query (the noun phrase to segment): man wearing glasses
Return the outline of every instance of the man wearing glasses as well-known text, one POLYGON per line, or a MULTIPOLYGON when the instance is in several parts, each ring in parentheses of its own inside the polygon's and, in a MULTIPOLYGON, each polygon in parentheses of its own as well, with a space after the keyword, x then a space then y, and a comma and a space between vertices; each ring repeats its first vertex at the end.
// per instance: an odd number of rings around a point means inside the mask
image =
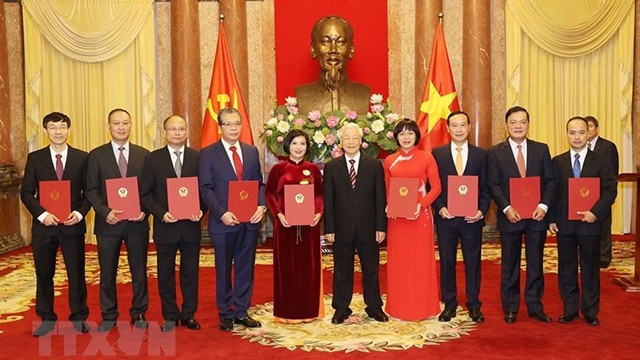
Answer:
POLYGON ((216 285, 216 302, 220 319, 220 330, 232 331, 234 323, 249 327, 260 327, 261 323, 247 314, 253 290, 255 254, 257 242, 257 232, 266 209, 265 192, 257 148, 239 141, 242 128, 242 119, 237 109, 231 108, 220 109, 217 119, 221 130, 221 140, 202 149, 199 164, 199 175, 200 195, 209 210, 209 221, 208 228, 215 251, 216 285), (240 222, 235 214, 228 209, 229 182, 238 180, 257 180, 259 185, 258 196, 258 205, 249 222, 240 222), (231 274, 232 264, 234 269, 233 284, 231 274))

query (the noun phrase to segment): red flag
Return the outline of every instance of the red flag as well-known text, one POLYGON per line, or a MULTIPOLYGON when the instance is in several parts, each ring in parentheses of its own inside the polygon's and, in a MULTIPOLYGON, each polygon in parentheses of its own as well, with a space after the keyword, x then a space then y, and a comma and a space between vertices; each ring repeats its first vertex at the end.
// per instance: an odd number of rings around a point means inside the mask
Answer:
POLYGON ((419 109, 419 113, 417 122, 421 132, 422 137, 418 147, 423 150, 430 151, 434 148, 446 144, 451 140, 447 130, 446 119, 449 114, 460 109, 457 97, 449 59, 442 28, 442 24, 438 24, 435 37, 428 75, 421 103, 419 109))
POLYGON ((242 118, 242 129, 240 141, 253 145, 253 140, 251 128, 246 107, 241 95, 238 81, 234 70, 225 35, 224 28, 221 23, 219 29, 219 34, 213 69, 209 94, 202 127, 200 147, 203 148, 219 140, 220 139, 219 126, 217 119, 218 112, 223 108, 228 107, 232 107, 238 109, 242 118))

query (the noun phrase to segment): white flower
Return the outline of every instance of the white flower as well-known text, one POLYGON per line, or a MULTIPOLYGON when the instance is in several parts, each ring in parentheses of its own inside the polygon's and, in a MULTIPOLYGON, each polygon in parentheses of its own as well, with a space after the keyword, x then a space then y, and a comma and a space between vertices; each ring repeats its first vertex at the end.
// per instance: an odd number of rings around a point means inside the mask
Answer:
POLYGON ((371 125, 371 130, 376 134, 377 134, 384 130, 384 122, 381 120, 380 119, 373 121, 373 123, 371 125))
POLYGON ((278 131, 282 133, 286 133, 289 131, 290 127, 290 123, 285 121, 279 121, 276 127, 278 131))
POLYGON ((287 106, 296 106, 297 104, 297 98, 295 97, 286 97, 285 100, 287 106))
POLYGON ((316 130, 313 137, 313 141, 317 144, 322 144, 325 140, 325 135, 320 130, 316 130))
POLYGON ((386 115, 387 122, 391 124, 391 123, 396 122, 400 119, 400 115, 396 113, 390 113, 386 115))
POLYGON ((293 114, 289 114, 287 117, 288 120, 291 121, 293 120, 294 116, 293 114))
POLYGON ((380 94, 372 94, 370 98, 370 103, 373 104, 380 104, 383 100, 383 96, 380 94))
POLYGON ((267 126, 271 127, 275 126, 278 122, 278 121, 275 117, 271 117, 273 118, 268 119, 266 123, 267 126))

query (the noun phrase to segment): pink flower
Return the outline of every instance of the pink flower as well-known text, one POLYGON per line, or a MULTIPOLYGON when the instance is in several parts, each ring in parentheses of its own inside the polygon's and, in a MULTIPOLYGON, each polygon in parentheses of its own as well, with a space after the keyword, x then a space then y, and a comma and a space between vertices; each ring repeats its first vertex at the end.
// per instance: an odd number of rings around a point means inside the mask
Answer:
POLYGON ((388 137, 386 138, 393 139, 394 139, 394 135, 392 131, 388 131, 390 132, 387 132, 386 136, 388 137))
POLYGON ((374 113, 379 113, 383 111, 384 107, 383 105, 379 104, 373 104, 371 107, 371 111, 374 113))
POLYGON ((356 111, 352 110, 348 110, 346 113, 346 118, 350 120, 354 120, 356 119, 358 115, 356 111))
POLYGON ((303 126, 305 124, 306 120, 302 118, 297 118, 294 120, 294 124, 296 125, 303 126))
POLYGON ((363 149, 367 149, 369 146, 370 145, 366 142, 363 142, 361 146, 363 149))
POLYGON ((333 128, 337 126, 339 122, 339 118, 335 116, 329 116, 327 119, 327 125, 331 128, 333 128))
POLYGON ((284 141, 284 137, 282 136, 278 136, 276 139, 276 140, 278 143, 282 143, 284 141))
POLYGON ((322 114, 318 111, 317 110, 309 112, 308 116, 309 120, 314 122, 320 119, 321 115, 322 114))
POLYGON ((369 127, 365 127, 361 130, 363 130, 363 134, 365 134, 365 135, 370 133, 371 131, 369 127))
POLYGON ((341 148, 335 148, 332 152, 332 158, 337 158, 343 155, 344 152, 343 151, 341 148))
POLYGON ((320 127, 322 124, 321 120, 315 120, 314 122, 314 126, 316 127, 320 127))
POLYGON ((278 120, 282 120, 284 119, 284 115, 282 114, 278 114, 277 117, 278 120))
POLYGON ((330 134, 325 137, 325 143, 330 146, 333 146, 331 145, 335 144, 336 139, 334 135, 332 134, 330 134))
POLYGON ((265 136, 269 137, 270 136, 274 133, 273 132, 272 130, 268 130, 265 132, 265 136))
POLYGON ((290 114, 298 114, 299 111, 297 106, 293 105, 289 105, 288 104, 287 109, 290 114))

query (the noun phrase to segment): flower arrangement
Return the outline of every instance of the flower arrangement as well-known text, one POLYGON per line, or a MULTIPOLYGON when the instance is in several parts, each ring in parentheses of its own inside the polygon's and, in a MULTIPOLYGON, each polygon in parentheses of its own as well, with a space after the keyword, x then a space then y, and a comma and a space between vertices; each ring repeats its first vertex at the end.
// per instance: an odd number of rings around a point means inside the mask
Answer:
POLYGON ((276 156, 286 156, 283 147, 284 136, 292 129, 300 129, 308 135, 311 141, 308 157, 313 160, 326 162, 333 158, 341 156, 343 152, 340 146, 340 130, 346 123, 351 122, 357 123, 363 131, 362 153, 377 159, 380 148, 392 154, 398 147, 393 135, 393 129, 402 116, 392 112, 389 102, 383 103, 383 97, 379 94, 373 94, 370 99, 370 111, 366 114, 358 114, 352 110, 344 112, 336 110, 323 114, 316 110, 305 115, 299 114, 296 97, 286 97, 285 104, 276 106, 272 111, 272 117, 263 124, 263 130, 261 137, 265 142, 269 150, 276 156))

